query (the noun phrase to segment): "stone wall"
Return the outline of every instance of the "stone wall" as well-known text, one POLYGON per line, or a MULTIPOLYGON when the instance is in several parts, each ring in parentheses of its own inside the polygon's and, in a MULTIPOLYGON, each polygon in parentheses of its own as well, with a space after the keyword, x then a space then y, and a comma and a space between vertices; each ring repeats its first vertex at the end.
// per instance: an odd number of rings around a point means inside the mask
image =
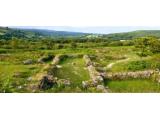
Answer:
POLYGON ((91 80, 87 81, 83 81, 82 84, 83 88, 95 87, 98 89, 96 90, 101 90, 103 92, 107 92, 107 89, 104 87, 103 82, 104 80, 102 75, 100 75, 102 74, 98 72, 95 67, 93 63, 88 55, 84 55, 83 58, 85 61, 87 69, 88 69, 91 80))
POLYGON ((57 81, 54 77, 54 73, 57 68, 56 65, 59 64, 60 61, 62 57, 61 55, 58 55, 54 57, 51 64, 46 64, 39 73, 38 73, 33 77, 33 81, 35 81, 35 83, 29 87, 31 88, 29 89, 33 89, 31 90, 36 91, 38 89, 43 89, 43 90, 51 88, 53 85, 57 84, 57 81))
MULTIPOLYGON (((156 75, 159 74, 159 71, 151 70, 144 70, 146 71, 142 71, 130 72, 124 72, 110 73, 105 74, 104 78, 112 80, 119 80, 134 79, 139 79, 137 78, 142 79, 147 79, 151 78, 156 75)), ((157 77, 155 78, 156 79, 157 79, 157 77)), ((155 80, 157 81, 159 80, 157 80, 155 80)))
POLYGON ((99 72, 97 71, 92 62, 88 55, 84 55, 84 57, 83 57, 86 63, 86 65, 90 75, 90 77, 92 81, 103 82, 103 78, 99 72))

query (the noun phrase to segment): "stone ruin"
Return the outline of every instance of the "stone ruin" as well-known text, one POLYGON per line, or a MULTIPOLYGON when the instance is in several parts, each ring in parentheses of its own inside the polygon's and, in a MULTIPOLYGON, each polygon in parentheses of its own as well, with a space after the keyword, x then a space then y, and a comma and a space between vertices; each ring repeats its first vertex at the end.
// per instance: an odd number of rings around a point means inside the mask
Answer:
POLYGON ((94 65, 88 55, 84 55, 84 57, 83 57, 86 63, 86 65, 90 75, 92 81, 103 82, 103 78, 99 72, 98 72, 94 66, 94 65))
POLYGON ((62 80, 55 77, 54 74, 57 69, 57 66, 61 60, 65 57, 67 57, 62 55, 58 55, 54 57, 52 63, 50 64, 45 65, 43 69, 42 68, 41 72, 38 73, 34 79, 38 81, 38 86, 37 84, 31 87, 34 88, 42 90, 45 90, 51 88, 55 85, 60 85, 69 86, 71 84, 69 80, 62 80), (37 86, 39 87, 36 87, 37 86))
POLYGON ((41 80, 40 78, 40 84, 39 82, 38 88, 41 89, 46 90, 53 87, 56 83, 56 82, 53 77, 54 76, 48 75, 44 75, 46 76, 42 76, 41 80))
POLYGON ((151 78, 154 73, 154 70, 145 70, 147 71, 143 71, 129 72, 124 72, 110 73, 105 74, 105 76, 103 76, 107 79, 116 80, 124 80, 130 78, 135 79, 139 78, 143 79, 147 78, 151 78))
POLYGON ((54 56, 48 55, 44 55, 46 56, 43 56, 36 61, 39 63, 44 63, 54 58, 52 57, 54 56))
POLYGON ((104 89, 103 90, 101 89, 102 92, 107 92, 107 91, 103 84, 104 79, 102 75, 100 75, 102 74, 98 72, 95 67, 93 63, 88 55, 84 55, 83 58, 85 61, 87 68, 88 69, 91 80, 87 81, 82 81, 82 87, 85 88, 93 87, 100 88, 97 86, 103 86, 104 89))

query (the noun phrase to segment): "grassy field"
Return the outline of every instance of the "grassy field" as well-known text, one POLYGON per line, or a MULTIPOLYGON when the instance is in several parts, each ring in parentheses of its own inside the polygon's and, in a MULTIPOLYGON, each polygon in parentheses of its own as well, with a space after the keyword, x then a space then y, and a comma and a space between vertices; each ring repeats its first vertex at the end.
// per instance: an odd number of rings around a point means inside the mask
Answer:
POLYGON ((160 92, 160 84, 156 82, 146 79, 135 79, 137 80, 132 80, 116 81, 108 81, 108 84, 107 84, 109 88, 110 88, 113 93, 129 93, 127 92, 132 93, 151 93, 160 92))
POLYGON ((63 61, 59 64, 62 68, 60 68, 56 71, 55 76, 56 76, 61 79, 67 79, 72 80, 70 81, 74 84, 73 85, 77 86, 81 86, 82 81, 85 81, 90 79, 88 71, 85 66, 85 63, 82 58, 69 58, 63 61))
MULTIPOLYGON (((27 79, 33 76, 41 70, 45 64, 49 64, 51 62, 47 62, 43 64, 37 63, 37 60, 41 57, 48 54, 54 56, 58 54, 76 55, 78 54, 83 55, 81 57, 66 58, 57 65, 61 66, 55 72, 55 77, 62 79, 68 79, 72 83, 70 87, 60 87, 62 88, 55 87, 50 89, 46 91, 40 91, 43 92, 91 92, 90 90, 86 91, 82 89, 82 81, 90 80, 90 77, 84 61, 82 57, 84 54, 89 54, 97 69, 101 69, 106 72, 113 72, 134 71, 150 69, 154 69, 154 63, 159 63, 157 57, 155 57, 160 55, 158 54, 145 57, 140 57, 136 54, 140 51, 131 46, 122 46, 118 47, 103 47, 87 48, 67 49, 45 50, 34 50, 30 51, 26 50, 20 50, 0 49, 0 92, 30 92, 33 90, 28 90, 27 87, 29 85, 33 82, 27 79), (29 65, 24 65, 23 62, 28 59, 32 59, 33 63, 29 65)), ((124 81, 108 81, 106 86, 108 86, 112 92, 160 92, 159 84, 156 83, 151 80, 126 80, 124 81)), ((97 92, 94 89, 93 92, 97 92)))

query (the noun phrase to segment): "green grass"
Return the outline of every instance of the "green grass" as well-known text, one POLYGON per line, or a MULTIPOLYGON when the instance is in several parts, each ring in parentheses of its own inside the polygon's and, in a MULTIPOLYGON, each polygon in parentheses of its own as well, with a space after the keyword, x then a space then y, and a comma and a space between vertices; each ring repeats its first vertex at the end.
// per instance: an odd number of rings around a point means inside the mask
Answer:
POLYGON ((0 92, 27 92, 27 88, 26 90, 28 84, 30 84, 30 81, 26 80, 30 77, 36 73, 40 70, 41 66, 35 65, 24 65, 20 64, 18 65, 14 64, 10 64, 7 62, 0 62, 0 79, 1 77, 0 82, 0 92), (17 73, 21 74, 20 75, 15 77, 13 76, 17 73), (18 88, 20 86, 23 88, 18 88))
POLYGON ((160 92, 160 84, 159 84, 156 82, 150 81, 152 80, 146 80, 148 79, 143 80, 135 79, 137 80, 132 80, 116 81, 108 81, 107 85, 113 93, 147 93, 160 92))
MULTIPOLYGON (((77 55, 85 55, 83 54, 95 55, 95 59, 93 59, 93 62, 97 63, 97 68, 104 68, 109 64, 126 58, 130 58, 130 60, 119 63, 114 64, 112 68, 106 71, 114 72, 131 71, 134 69, 143 70, 138 64, 133 65, 133 61, 142 61, 142 60, 150 62, 157 65, 154 65, 160 67, 159 60, 159 55, 148 56, 142 58, 137 55, 138 50, 133 47, 129 46, 124 46, 120 47, 104 47, 82 48, 72 49, 66 48, 68 49, 45 50, 34 50, 30 51, 21 49, 14 50, 10 49, 0 49, 0 92, 14 92, 32 92, 32 90, 28 91, 27 86, 33 82, 31 81, 27 81, 28 77, 33 76, 40 71, 43 66, 35 62, 41 57, 49 54, 54 56, 58 54, 77 55), (32 59, 35 63, 31 65, 23 65, 23 61, 28 59, 32 59), (13 77, 13 75, 19 71, 22 75, 19 77, 13 77), (131 70, 127 69, 129 64, 130 64, 131 70), (17 88, 22 85, 21 89, 17 88)), ((55 73, 55 78, 56 76, 60 79, 67 79, 71 81, 72 85, 68 87, 54 87, 49 90, 45 91, 39 91, 42 92, 93 92, 97 91, 94 88, 87 91, 81 89, 82 81, 88 80, 90 79, 88 71, 86 68, 83 58, 78 57, 76 58, 65 58, 59 65, 63 67, 58 69, 55 73)), ((160 92, 159 84, 150 80, 126 80, 124 81, 108 81, 107 84, 112 92, 160 92)), ((46 62, 48 65, 51 61, 46 62)))
POLYGON ((61 62, 60 65, 63 67, 61 68, 60 68, 57 70, 55 74, 58 78, 63 79, 67 79, 72 81, 70 82, 72 82, 74 86, 78 86, 79 84, 81 87, 82 81, 85 81, 91 79, 89 78, 89 74, 87 68, 86 70, 85 63, 82 58, 67 58, 67 59, 61 62))

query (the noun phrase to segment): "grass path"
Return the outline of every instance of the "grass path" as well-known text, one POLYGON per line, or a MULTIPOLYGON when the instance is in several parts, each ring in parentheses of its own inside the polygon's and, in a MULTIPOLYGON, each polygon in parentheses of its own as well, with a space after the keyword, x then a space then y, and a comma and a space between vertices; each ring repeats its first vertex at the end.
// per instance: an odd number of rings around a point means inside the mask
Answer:
POLYGON ((116 61, 111 63, 107 65, 107 69, 111 69, 113 65, 117 64, 118 63, 129 61, 131 58, 127 58, 125 59, 116 61))

